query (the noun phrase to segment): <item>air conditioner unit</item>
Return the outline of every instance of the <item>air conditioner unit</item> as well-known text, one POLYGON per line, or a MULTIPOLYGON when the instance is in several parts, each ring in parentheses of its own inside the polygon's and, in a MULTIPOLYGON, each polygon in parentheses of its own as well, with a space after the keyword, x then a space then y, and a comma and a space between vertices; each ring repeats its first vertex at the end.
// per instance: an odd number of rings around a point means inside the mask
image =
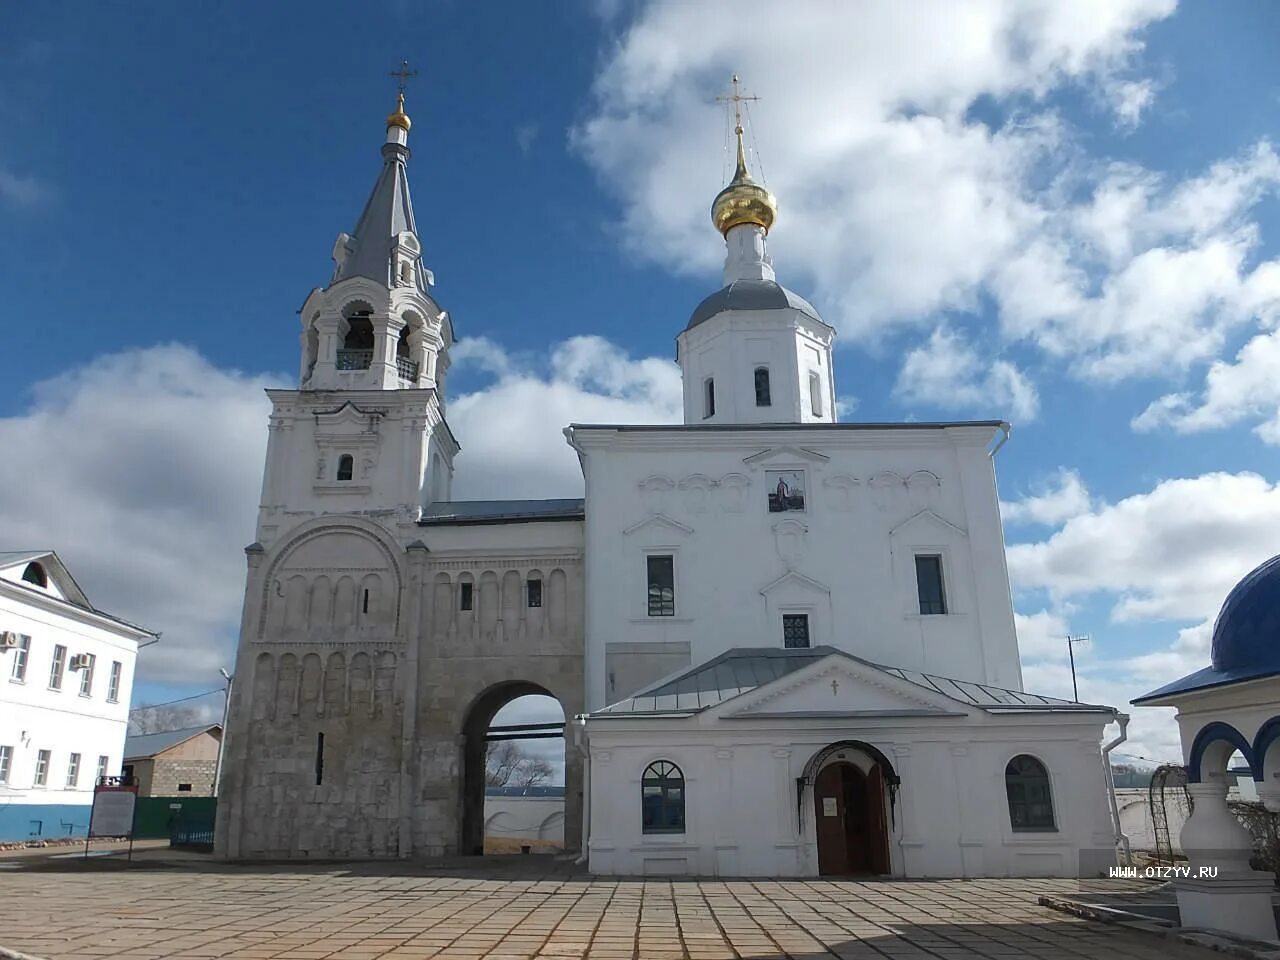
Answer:
POLYGON ((16 648, 18 644, 18 635, 10 631, 0 632, 0 651, 5 651, 16 648))
POLYGON ((85 669, 89 668, 92 662, 92 657, 88 654, 79 654, 72 657, 70 661, 70 669, 73 670, 85 669))

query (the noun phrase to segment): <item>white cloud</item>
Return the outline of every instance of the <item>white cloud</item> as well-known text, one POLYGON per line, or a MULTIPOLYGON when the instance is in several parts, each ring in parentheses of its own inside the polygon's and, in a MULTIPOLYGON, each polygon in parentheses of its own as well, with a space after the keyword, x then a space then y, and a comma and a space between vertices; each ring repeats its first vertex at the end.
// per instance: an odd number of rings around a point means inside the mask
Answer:
POLYGON ((0 448, 14 454, 0 459, 0 525, 9 548, 51 548, 57 551, 98 607, 165 634, 160 644, 144 649, 139 660, 143 679, 174 679, 218 687, 217 668, 231 661, 246 569, 241 549, 252 540, 266 438, 267 401, 262 388, 280 381, 216 368, 186 346, 166 345, 108 355, 34 386, 31 405, 18 414, 0 420, 0 448))
POLYGON ((1011 502, 1001 501, 1000 508, 1003 519, 1010 523, 1031 523, 1055 526, 1090 509, 1091 499, 1087 488, 1077 471, 1060 467, 1055 478, 1056 486, 1045 486, 1042 491, 1011 502))
POLYGON ((1153 402, 1130 423, 1135 430, 1149 431, 1168 426, 1180 433, 1193 433, 1231 426, 1248 419, 1262 419, 1253 431, 1267 443, 1280 444, 1280 345, 1280 331, 1256 335, 1242 347, 1233 363, 1218 361, 1212 364, 1206 375, 1204 389, 1199 399, 1185 392, 1167 394, 1153 402))
POLYGON ((907 402, 950 408, 971 408, 988 415, 1007 412, 1016 419, 1027 421, 1034 419, 1038 409, 1038 396, 1034 387, 1013 363, 1003 360, 984 360, 959 334, 940 326, 935 329, 926 343, 907 352, 894 391, 907 402))
POLYGON ((1045 588, 1057 602, 1099 594, 1114 598, 1110 616, 1117 621, 1182 619, 1201 620, 1214 616, 1228 591, 1245 573, 1277 551, 1274 532, 1280 525, 1280 488, 1252 473, 1211 473, 1196 477, 1161 481, 1151 490, 1073 517, 1044 542, 1011 545, 1008 549, 1009 568, 1016 589, 1045 588))
MULTIPOLYGON (((1260 237, 1253 211, 1280 181, 1280 160, 1265 142, 1185 180, 1089 155, 1047 98, 1070 85, 1100 97, 1123 127, 1133 126, 1153 101, 1157 83, 1139 72, 1143 29, 1173 12, 1173 2, 1019 3, 944 4, 930 9, 891 3, 736 4, 731 17, 720 4, 655 0, 640 7, 596 76, 594 110, 573 132, 573 142, 622 202, 623 236, 634 250, 676 270, 711 272, 723 253, 704 211, 727 173, 720 149, 724 124, 712 99, 737 70, 764 99, 752 106, 770 183, 782 206, 770 242, 782 279, 810 286, 829 319, 849 337, 871 339, 932 322, 945 311, 976 312, 990 299, 1004 340, 1028 343, 1078 377, 1106 380, 1169 374, 1217 356, 1230 332, 1274 314, 1280 304, 1280 264, 1257 262, 1260 237), (970 108, 986 98, 1002 105, 1010 119, 997 130, 984 125, 970 108)), ((1008 365, 992 375, 1006 393, 1017 394, 1026 378, 1008 365)))
MULTIPOLYGON (((1027 615, 1015 612, 1014 619, 1020 654, 1024 661, 1061 658, 1066 659, 1066 637, 1071 632, 1067 621, 1061 614, 1047 610, 1041 610, 1033 614, 1027 615)), ((1049 692, 1036 688, 1030 688, 1041 694, 1049 692)))
POLYGON ((546 358, 513 357, 489 340, 463 340, 454 351, 454 365, 474 363, 496 378, 486 386, 450 402, 447 414, 464 450, 457 460, 453 494, 456 499, 581 496, 582 478, 575 452, 565 442, 561 429, 569 423, 668 423, 682 420, 682 395, 679 368, 672 362, 656 358, 631 359, 622 349, 597 336, 574 337, 557 345, 546 358))

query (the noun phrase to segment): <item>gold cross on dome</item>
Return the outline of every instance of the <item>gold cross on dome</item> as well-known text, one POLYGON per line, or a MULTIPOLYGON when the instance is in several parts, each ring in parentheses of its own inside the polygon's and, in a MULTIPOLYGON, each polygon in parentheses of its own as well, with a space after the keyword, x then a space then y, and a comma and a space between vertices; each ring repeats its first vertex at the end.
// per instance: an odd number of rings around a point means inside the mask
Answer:
POLYGON ((401 96, 405 93, 408 80, 414 78, 418 75, 418 70, 409 70, 409 61, 403 60, 399 69, 390 73, 389 76, 398 79, 398 89, 401 96))
POLYGON ((741 111, 743 102, 760 100, 758 96, 742 94, 740 80, 736 73, 731 76, 731 94, 718 96, 715 98, 717 102, 732 103, 735 116, 735 131, 739 134, 743 133, 741 111))

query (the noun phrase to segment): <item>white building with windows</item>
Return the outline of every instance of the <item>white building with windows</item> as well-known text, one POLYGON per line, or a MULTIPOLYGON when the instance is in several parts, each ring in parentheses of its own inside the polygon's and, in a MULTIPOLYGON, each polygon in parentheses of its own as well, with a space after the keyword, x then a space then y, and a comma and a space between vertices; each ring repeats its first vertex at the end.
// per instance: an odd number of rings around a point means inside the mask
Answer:
POLYGON ((572 425, 564 430, 585 474, 585 500, 453 501, 452 464, 460 449, 445 420, 444 376, 454 323, 435 300, 408 194, 408 122, 402 101, 387 121, 382 170, 352 234, 339 234, 330 284, 310 294, 303 307, 299 389, 270 391, 273 409, 256 543, 247 548, 248 576, 219 810, 218 851, 230 857, 416 857, 482 850, 485 732, 497 709, 524 693, 551 694, 574 721, 566 765, 565 836, 600 874, 998 876, 1087 874, 1113 861, 1116 838, 1101 734, 1117 711, 1024 692, 992 463, 1010 428, 1001 420, 955 423, 838 423, 832 329, 808 302, 778 283, 766 244, 776 203, 749 173, 739 124, 736 176, 713 202, 713 221, 727 242, 723 285, 695 309, 676 340, 684 386, 683 425, 572 425))
POLYGON ((52 551, 0 552, 0 842, 86 835, 96 777, 119 774, 138 647, 157 640, 157 635, 95 609, 52 551))

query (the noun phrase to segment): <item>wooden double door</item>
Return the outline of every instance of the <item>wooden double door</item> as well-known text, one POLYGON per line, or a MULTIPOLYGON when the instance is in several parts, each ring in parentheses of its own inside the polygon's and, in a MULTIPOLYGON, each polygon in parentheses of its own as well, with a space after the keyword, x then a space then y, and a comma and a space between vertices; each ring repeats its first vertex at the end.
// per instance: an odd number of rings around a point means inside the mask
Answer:
POLYGON ((837 762, 824 767, 815 778, 814 791, 819 875, 888 874, 889 864, 884 778, 879 766, 873 765, 867 774, 850 762, 837 762))

